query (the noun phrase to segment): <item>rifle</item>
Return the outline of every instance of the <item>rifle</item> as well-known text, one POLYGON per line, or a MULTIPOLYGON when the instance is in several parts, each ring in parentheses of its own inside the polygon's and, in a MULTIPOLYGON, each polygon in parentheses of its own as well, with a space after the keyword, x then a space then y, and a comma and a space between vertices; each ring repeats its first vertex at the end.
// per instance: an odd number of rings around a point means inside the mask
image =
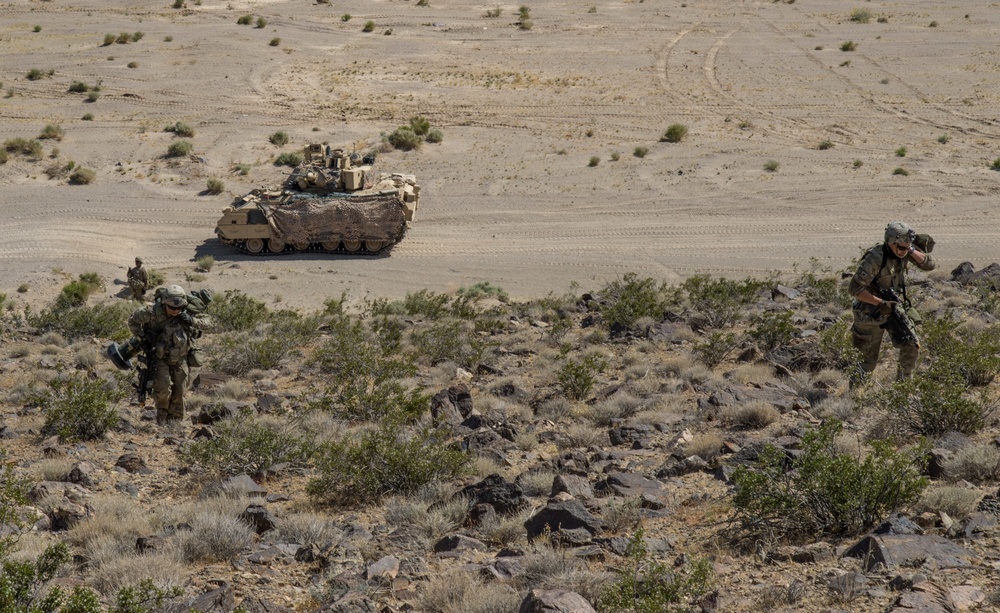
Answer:
POLYGON ((879 298, 895 302, 892 312, 888 316, 885 322, 881 323, 879 327, 889 332, 891 338, 895 344, 909 345, 915 345, 919 347, 919 342, 912 322, 905 312, 902 300, 894 290, 890 288, 879 289, 879 298))
POLYGON ((141 343, 139 349, 140 353, 137 357, 137 370, 138 380, 135 388, 137 392, 137 399, 140 406, 144 406, 148 393, 151 391, 153 382, 152 379, 153 362, 152 355, 152 343, 149 337, 148 330, 146 336, 141 339, 141 343))

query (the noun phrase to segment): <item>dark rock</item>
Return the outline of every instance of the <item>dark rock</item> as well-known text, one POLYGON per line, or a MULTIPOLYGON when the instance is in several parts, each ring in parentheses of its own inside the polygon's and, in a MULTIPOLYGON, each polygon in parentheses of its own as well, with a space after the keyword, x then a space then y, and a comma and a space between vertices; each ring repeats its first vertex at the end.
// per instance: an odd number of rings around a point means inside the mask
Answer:
POLYGON ((489 549, 486 544, 474 538, 459 534, 445 537, 434 544, 433 549, 435 553, 472 550, 485 551, 489 549))
POLYGON ((881 566, 893 571, 897 567, 914 567, 931 561, 939 568, 966 568, 976 564, 976 557, 972 552, 942 537, 934 535, 878 535, 865 537, 846 552, 844 556, 861 558, 866 573, 881 566))
POLYGON ((192 385, 192 389, 202 391, 207 391, 217 388, 230 380, 231 376, 220 373, 214 373, 202 372, 194 378, 192 385))
POLYGON ((551 539, 554 545, 560 545, 566 547, 578 547, 592 544, 592 534, 585 527, 570 529, 562 528, 551 533, 551 539))
POLYGON ((867 585, 868 581, 864 574, 853 572, 849 572, 835 576, 827 580, 827 586, 831 593, 835 594, 838 600, 845 601, 849 601, 854 600, 867 585))
POLYGON ((799 290, 779 284, 771 290, 771 294, 772 300, 780 300, 778 299, 792 300, 796 298, 800 295, 799 290))
POLYGON ((592 514, 578 500, 569 500, 569 501, 550 503, 529 518, 525 523, 528 539, 532 540, 543 534, 546 530, 555 531, 562 529, 586 528, 591 534, 595 534, 601 530, 602 522, 592 514))
POLYGON ((510 382, 506 382, 490 389, 495 396, 512 400, 519 403, 527 402, 531 397, 531 393, 517 386, 510 382))
POLYGON ((804 546, 798 547, 790 546, 780 547, 771 554, 770 558, 779 561, 791 561, 799 563, 814 563, 832 559, 836 553, 833 546, 824 542, 817 542, 804 546))
POLYGON ((612 537, 608 538, 592 538, 593 542, 606 550, 619 556, 624 557, 627 555, 630 543, 630 539, 625 537, 612 537))
POLYGON ((256 399, 256 406, 257 410, 262 413, 272 413, 278 411, 280 411, 283 405, 283 399, 273 394, 263 394, 256 399))
POLYGON ((972 539, 975 534, 989 531, 997 527, 998 523, 997 517, 991 513, 978 511, 971 514, 964 520, 963 527, 966 539, 972 539))
POLYGON ((467 387, 463 383, 440 391, 432 397, 431 404, 432 417, 438 422, 457 424, 470 415, 473 410, 473 403, 471 395, 467 387))
POLYGON ((159 552, 164 550, 166 542, 165 537, 157 535, 153 535, 151 536, 138 537, 136 540, 135 549, 137 553, 142 554, 150 552, 159 552))
MULTIPOLYGON (((504 439, 491 429, 481 429, 464 437, 461 446, 463 451, 482 452, 491 452, 496 451, 493 447, 497 446, 504 439)), ((483 456, 483 453, 478 454, 483 456)))
POLYGON ((192 433, 191 437, 196 440, 212 440, 216 439, 218 435, 212 427, 205 425, 196 428, 192 433))
POLYGON ((220 483, 220 488, 224 491, 243 492, 250 496, 265 497, 269 491, 259 485, 249 475, 241 474, 229 478, 220 483))
POLYGON ((1000 264, 994 262, 978 272, 971 262, 964 262, 951 271, 952 279, 963 285, 986 285, 991 286, 994 290, 1000 288, 1000 264))
POLYGON ((246 523, 259 535, 276 528, 277 524, 277 520, 263 505, 251 504, 240 514, 239 519, 246 523))
POLYGON ((235 608, 234 593, 230 583, 220 580, 221 586, 215 589, 205 593, 189 601, 184 608, 180 609, 177 613, 190 613, 196 611, 200 613, 229 613, 235 608))
POLYGON ((497 513, 492 505, 485 503, 479 503, 472 505, 466 518, 466 525, 473 527, 485 524, 489 524, 495 521, 497 517, 497 513))
POLYGON ((575 592, 560 590, 552 590, 532 589, 520 604, 519 613, 596 613, 592 606, 581 596, 575 592))
POLYGON ((657 471, 656 475, 658 479, 665 479, 682 476, 696 472, 707 472, 711 470, 711 466, 703 459, 699 456, 694 455, 678 460, 672 457, 657 471))
POLYGON ((551 497, 564 492, 578 499, 587 500, 594 498, 594 493, 589 481, 585 477, 569 474, 561 474, 554 477, 551 493, 551 497))
POLYGON ((492 474, 478 483, 463 488, 457 495, 470 499, 474 505, 483 503, 491 505, 499 515, 513 515, 529 504, 520 486, 515 483, 511 483, 498 474, 492 474))
POLYGON ((233 401, 229 401, 222 403, 217 402, 204 405, 198 414, 192 417, 192 423, 199 425, 211 425, 230 417, 239 411, 246 404, 233 401))
POLYGON ((28 497, 32 502, 36 503, 49 498, 56 498, 63 497, 73 502, 83 503, 92 497, 92 493, 87 489, 76 484, 52 481, 44 481, 37 484, 30 489, 28 493, 28 497))
POLYGON ((40 448, 43 456, 48 458, 65 456, 67 451, 66 446, 59 444, 59 436, 52 436, 42 441, 40 448))
POLYGON ((75 503, 64 497, 61 501, 52 506, 48 513, 50 521, 50 529, 53 531, 62 531, 70 529, 91 516, 91 510, 89 506, 75 503))
POLYGON ((363 594, 355 591, 349 591, 335 602, 321 609, 319 613, 381 613, 379 606, 373 601, 363 594))
POLYGON ((605 550, 594 544, 586 545, 581 546, 577 546, 567 551, 569 554, 576 558, 585 560, 589 562, 604 562, 607 556, 605 550))
POLYGON ((954 457, 954 452, 950 450, 942 448, 934 448, 929 451, 926 470, 926 474, 933 479, 943 479, 946 475, 945 465, 954 457))
POLYGON ((129 453, 119 457, 114 466, 121 468, 130 474, 137 474, 146 475, 153 473, 146 465, 142 458, 135 454, 129 453))
POLYGON ((645 424, 633 426, 620 426, 615 428, 611 428, 608 432, 609 439, 612 445, 616 446, 627 445, 631 445, 638 441, 641 443, 649 440, 654 433, 654 428, 645 424))
POLYGON ((70 482, 86 487, 92 486, 95 481, 96 466, 92 463, 87 461, 73 463, 68 478, 70 482))
POLYGON ((116 491, 126 494, 133 497, 137 497, 139 492, 137 486, 130 482, 126 482, 125 481, 116 483, 114 487, 116 491))
POLYGON ((297 562, 306 563, 311 563, 317 561, 321 558, 321 552, 318 546, 315 544, 310 543, 310 544, 301 546, 296 552, 294 557, 297 562))
POLYGON ((606 478, 596 484, 594 488, 595 492, 602 496, 608 496, 613 495, 628 498, 637 498, 644 494, 649 494, 656 498, 660 497, 663 493, 664 487, 662 483, 656 480, 647 478, 641 475, 633 473, 614 472, 608 474, 606 478))
POLYGON ((507 583, 512 582, 524 576, 525 572, 521 560, 517 557, 498 557, 497 559, 482 569, 480 573, 485 579, 507 583))
POLYGON ((928 581, 913 586, 912 591, 903 592, 898 599, 893 607, 889 608, 888 613, 958 613, 959 609, 949 594, 947 589, 932 582, 928 581))
POLYGON ((901 514, 895 513, 871 532, 876 535, 893 535, 922 534, 923 530, 909 518, 901 514))
POLYGON ((650 340, 668 343, 680 343, 690 339, 692 334, 692 329, 686 324, 666 321, 660 323, 654 324, 647 327, 645 333, 646 338, 650 340))
POLYGON ((265 599, 257 598, 248 598, 243 600, 239 607, 247 613, 294 613, 294 610, 277 604, 265 599))

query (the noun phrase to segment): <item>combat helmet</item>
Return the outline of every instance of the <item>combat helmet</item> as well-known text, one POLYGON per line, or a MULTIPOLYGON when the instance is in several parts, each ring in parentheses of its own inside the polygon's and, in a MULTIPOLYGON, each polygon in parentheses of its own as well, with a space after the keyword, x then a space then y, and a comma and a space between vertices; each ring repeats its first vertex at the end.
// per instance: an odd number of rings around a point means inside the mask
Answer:
POLYGON ((916 235, 913 229, 907 224, 901 221, 893 221, 888 224, 885 230, 885 242, 887 245, 896 244, 902 244, 904 245, 912 243, 916 235))
POLYGON ((180 286, 175 284, 168 287, 163 302, 165 305, 175 308, 179 308, 187 306, 188 302, 187 296, 185 290, 180 286))
POLYGON ((137 265, 141 265, 145 262, 143 262, 143 258, 139 256, 138 256, 136 257, 135 258, 135 262, 137 265))

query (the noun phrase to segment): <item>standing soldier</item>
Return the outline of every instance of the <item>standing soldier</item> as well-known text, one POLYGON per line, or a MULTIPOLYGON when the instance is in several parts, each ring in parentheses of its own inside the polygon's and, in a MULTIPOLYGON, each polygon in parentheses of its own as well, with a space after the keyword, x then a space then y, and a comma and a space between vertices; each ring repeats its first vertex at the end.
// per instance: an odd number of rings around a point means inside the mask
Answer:
POLYGON ((152 370, 153 397, 157 415, 157 424, 164 424, 178 421, 184 417, 184 391, 189 372, 188 358, 192 348, 192 338, 211 325, 208 316, 200 313, 192 315, 188 310, 188 296, 180 285, 171 285, 167 289, 163 298, 133 312, 128 321, 128 327, 135 336, 148 338, 152 347, 149 366, 152 370))
MULTIPOLYGON (((883 326, 894 312, 905 306, 888 297, 888 289, 906 301, 905 276, 908 262, 912 261, 920 270, 931 271, 936 265, 928 253, 933 248, 933 240, 927 235, 916 235, 909 225, 896 220, 887 225, 884 236, 884 243, 876 245, 866 253, 850 283, 849 292, 854 297, 853 306, 854 323, 852 329, 852 343, 861 355, 861 373, 852 373, 851 384, 860 382, 876 368, 884 332, 883 326)), ((897 380, 910 378, 915 367, 920 343, 913 334, 904 340, 889 336, 899 352, 897 380)))
POLYGON ((142 267, 143 261, 141 257, 135 257, 135 267, 128 268, 127 277, 128 284, 131 290, 133 300, 144 301, 144 295, 148 288, 148 279, 147 270, 142 267))

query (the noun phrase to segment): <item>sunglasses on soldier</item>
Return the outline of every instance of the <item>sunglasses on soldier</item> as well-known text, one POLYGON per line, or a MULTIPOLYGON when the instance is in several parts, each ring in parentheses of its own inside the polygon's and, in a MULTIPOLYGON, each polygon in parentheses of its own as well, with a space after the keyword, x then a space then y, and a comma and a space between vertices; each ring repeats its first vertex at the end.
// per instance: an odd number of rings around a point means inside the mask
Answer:
POLYGON ((184 307, 178 306, 172 306, 166 303, 165 307, 168 312, 175 313, 179 313, 183 308, 184 307))

